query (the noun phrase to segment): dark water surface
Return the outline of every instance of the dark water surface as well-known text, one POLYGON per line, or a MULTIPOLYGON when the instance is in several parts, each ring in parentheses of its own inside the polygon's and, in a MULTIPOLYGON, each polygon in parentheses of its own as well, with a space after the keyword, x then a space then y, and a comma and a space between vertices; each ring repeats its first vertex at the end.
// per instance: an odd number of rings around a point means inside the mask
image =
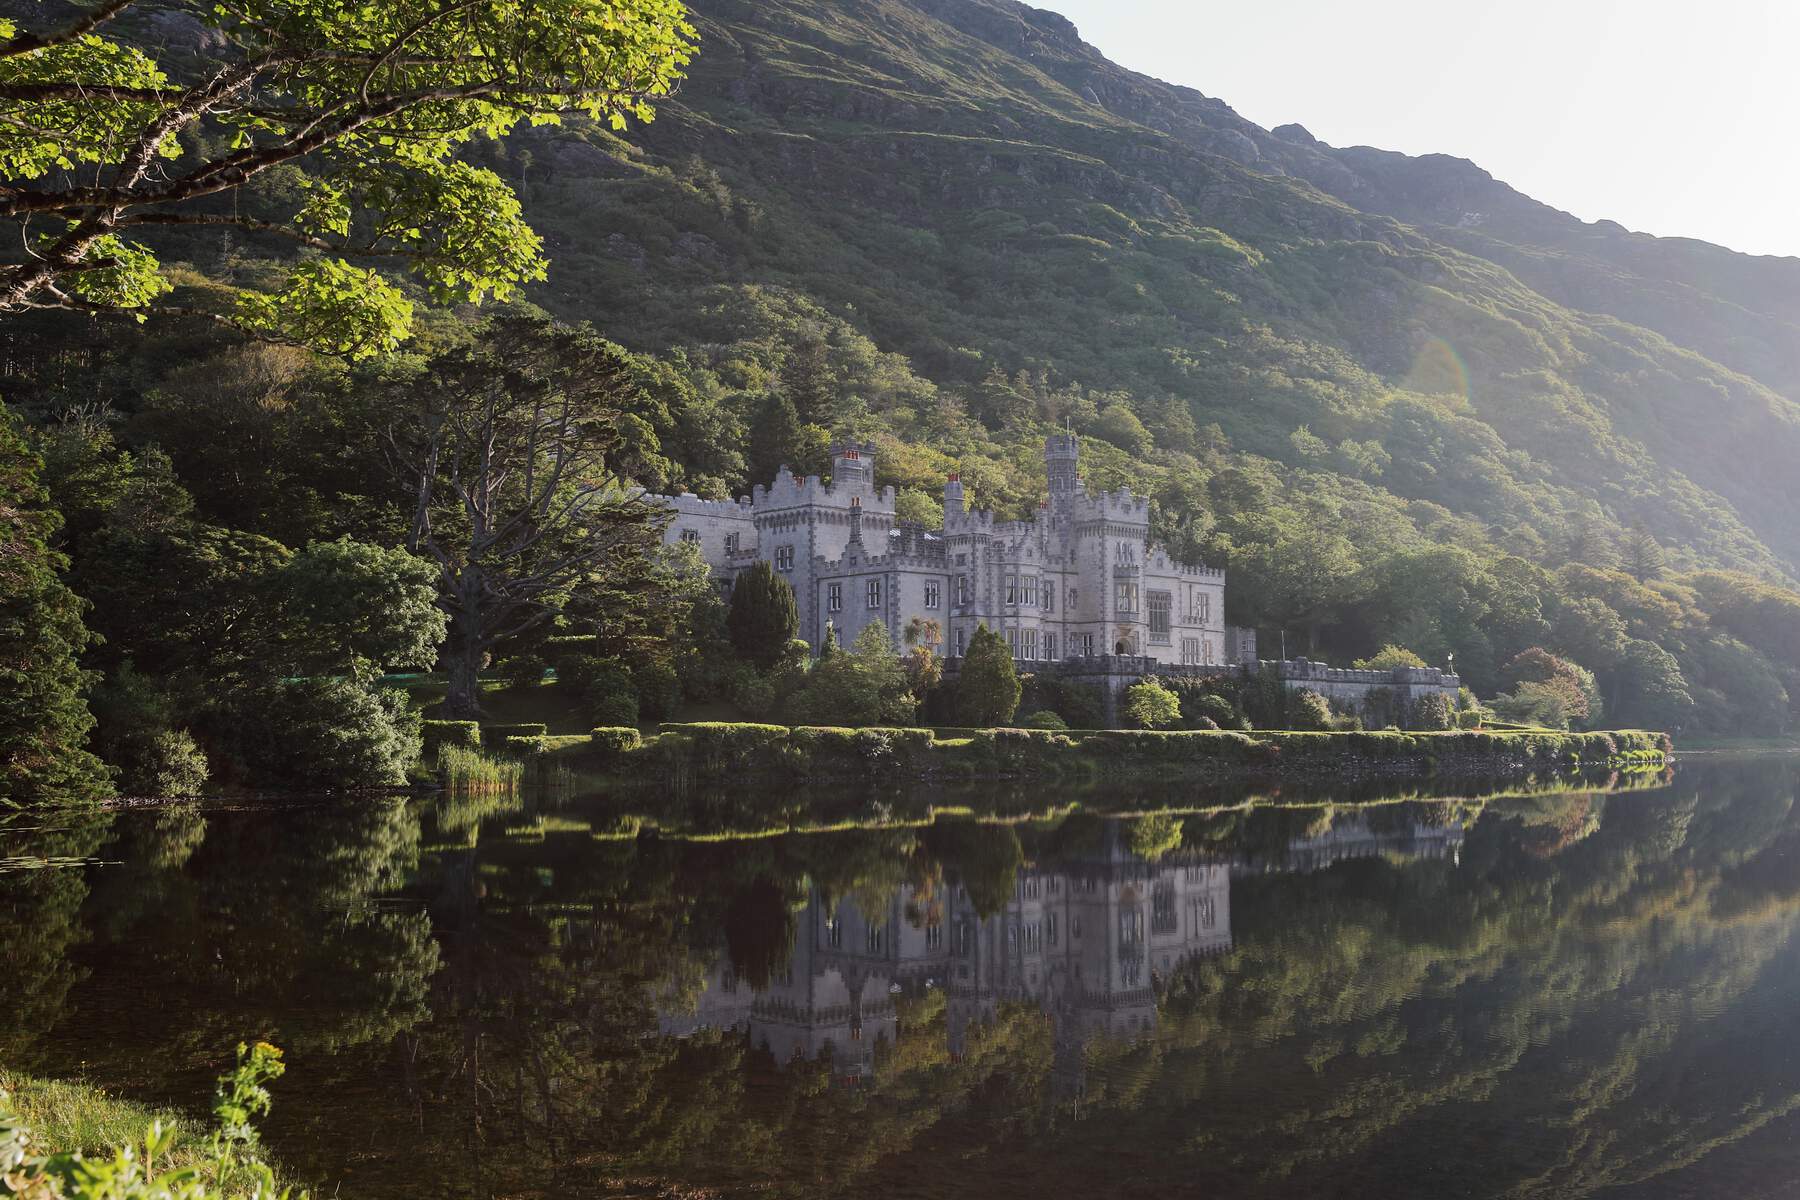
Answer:
POLYGON ((266 1137, 293 1174, 346 1197, 652 1195, 896 1196, 1681 1197, 1800 1196, 1800 762, 1771 759, 1684 763, 1669 784, 1643 789, 1111 818, 1086 815, 711 841, 619 835, 617 803, 606 798, 332 803, 251 809, 181 808, 86 817, 0 819, 0 1064, 41 1075, 85 1077, 130 1097, 200 1110, 237 1040, 265 1036, 289 1052, 266 1137))

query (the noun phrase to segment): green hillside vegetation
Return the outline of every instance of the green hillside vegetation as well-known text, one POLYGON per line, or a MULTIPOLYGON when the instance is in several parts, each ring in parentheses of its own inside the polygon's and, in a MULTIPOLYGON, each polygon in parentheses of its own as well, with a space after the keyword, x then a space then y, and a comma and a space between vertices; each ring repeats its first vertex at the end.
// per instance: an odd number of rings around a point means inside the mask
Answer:
MULTIPOLYGON (((742 493, 781 466, 820 472, 832 436, 869 437, 908 517, 930 520, 945 474, 957 470, 980 504, 1024 516, 1042 495, 1041 437, 1052 428, 1081 432, 1090 487, 1128 486, 1153 498, 1154 532, 1179 556, 1228 568, 1228 619, 1260 628, 1263 646, 1347 663, 1391 645, 1457 669, 1483 698, 1505 693, 1533 720, 1560 714, 1512 664, 1536 647, 1594 677, 1594 698, 1570 723, 1775 735, 1794 729, 1800 693, 1800 265, 1584 224, 1514 193, 1465 162, 1324 147, 1296 126, 1265 132, 1214 100, 1113 67, 1053 15, 1000 0, 707 0, 692 7, 699 49, 654 122, 622 129, 579 119, 462 145, 462 158, 517 192, 549 266, 530 303, 609 338, 603 470, 619 481, 719 498, 742 493)), ((27 419, 90 624, 110 639, 88 653, 115 692, 124 668, 195 653, 197 630, 239 632, 206 606, 247 603, 230 589, 316 541, 413 545, 413 498, 394 476, 389 436, 420 380, 437 380, 480 333, 478 311, 396 277, 414 311, 410 341, 352 363, 243 340, 203 319, 157 315, 141 326, 45 313, 8 314, 3 398, 27 419), (220 585, 119 639, 139 609, 87 578, 165 563, 171 537, 220 585)), ((552 619, 491 658, 526 662, 546 633, 590 635, 637 692, 661 690, 673 671, 689 704, 725 696, 735 667, 690 565, 640 565, 558 589, 552 619), (642 586, 647 573, 683 599, 670 605, 642 586)), ((150 235, 176 299, 203 308, 236 288, 275 289, 296 258, 288 242, 240 229, 176 228, 150 235)), ((270 220, 291 216, 306 176, 299 162, 259 177, 232 202, 270 220)), ((160 726, 208 737, 207 678, 190 673, 160 726)), ((200 35, 173 25, 155 32, 171 62, 203 53, 200 35)), ((369 710, 342 695, 333 713, 369 710)))

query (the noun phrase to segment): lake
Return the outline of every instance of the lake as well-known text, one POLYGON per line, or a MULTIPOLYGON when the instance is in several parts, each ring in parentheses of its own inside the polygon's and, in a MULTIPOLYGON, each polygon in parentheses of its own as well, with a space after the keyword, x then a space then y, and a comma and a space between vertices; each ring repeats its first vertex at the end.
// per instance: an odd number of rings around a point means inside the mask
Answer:
MULTIPOLYGON (((1648 785, 1333 805, 1330 794, 1289 792, 1225 810, 1095 815, 1135 807, 1131 796, 1069 812, 1054 792, 1035 797, 1037 815, 761 837, 637 835, 614 797, 564 795, 187 806, 92 815, 0 815, 0 1063, 38 1075, 86 1078, 128 1097, 201 1111, 236 1042, 262 1036, 288 1051, 265 1138, 291 1174, 342 1197, 779 1196, 1703 1197, 1800 1195, 1800 759, 1690 760, 1648 785)), ((979 791, 951 798, 972 810, 1020 811, 1018 795, 988 807, 979 791)))

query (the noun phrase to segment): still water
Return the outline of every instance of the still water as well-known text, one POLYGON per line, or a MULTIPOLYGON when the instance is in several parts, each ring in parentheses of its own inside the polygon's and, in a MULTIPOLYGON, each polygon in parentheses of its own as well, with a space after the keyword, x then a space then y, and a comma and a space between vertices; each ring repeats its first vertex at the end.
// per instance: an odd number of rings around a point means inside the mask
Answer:
POLYGON ((266 1139, 294 1175, 342 1197, 587 1196, 1800 1196, 1800 762, 1690 762, 1653 787, 1333 806, 1320 796, 1232 811, 1102 817, 1079 813, 998 823, 952 818, 901 828, 736 839, 621 836, 617 799, 598 797, 160 809, 91 817, 0 819, 0 1064, 46 1076, 81 1076, 134 1098, 199 1110, 238 1039, 264 1036, 289 1052, 266 1139))

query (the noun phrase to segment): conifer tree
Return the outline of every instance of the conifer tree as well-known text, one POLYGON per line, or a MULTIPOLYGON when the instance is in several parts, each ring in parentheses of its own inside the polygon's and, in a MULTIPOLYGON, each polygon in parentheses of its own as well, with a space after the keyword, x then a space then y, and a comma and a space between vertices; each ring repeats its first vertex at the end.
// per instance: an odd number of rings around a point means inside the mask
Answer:
POLYGON ((1641 584, 1659 578, 1665 573, 1667 566, 1665 554, 1657 541, 1642 524, 1634 523, 1627 533, 1622 548, 1623 567, 1641 584))
POLYGON ((781 392, 770 392, 764 398, 751 423, 747 465, 751 484, 769 485, 783 466, 794 467, 792 457, 800 439, 801 422, 793 402, 781 392))
POLYGON ((761 560, 739 577, 733 589, 727 619, 727 629, 733 645, 744 658, 763 670, 773 668, 798 630, 798 612, 793 589, 786 580, 776 573, 771 563, 761 560))
POLYGON ((817 425, 830 430, 837 419, 837 384, 830 365, 827 346, 822 337, 809 335, 803 337, 790 348, 779 371, 779 391, 792 405, 801 423, 817 425))
POLYGON ((48 545, 60 522, 37 478, 42 462, 28 447, 10 418, 0 413, 0 802, 76 798, 95 795, 105 788, 105 768, 83 745, 93 722, 83 695, 85 679, 76 659, 92 638, 82 622, 82 602, 59 578, 67 559, 48 545))
POLYGON ((982 625, 976 629, 963 660, 957 685, 956 706, 959 722, 969 727, 989 727, 1003 724, 1012 718, 1019 702, 1022 689, 1011 653, 999 636, 982 625))

